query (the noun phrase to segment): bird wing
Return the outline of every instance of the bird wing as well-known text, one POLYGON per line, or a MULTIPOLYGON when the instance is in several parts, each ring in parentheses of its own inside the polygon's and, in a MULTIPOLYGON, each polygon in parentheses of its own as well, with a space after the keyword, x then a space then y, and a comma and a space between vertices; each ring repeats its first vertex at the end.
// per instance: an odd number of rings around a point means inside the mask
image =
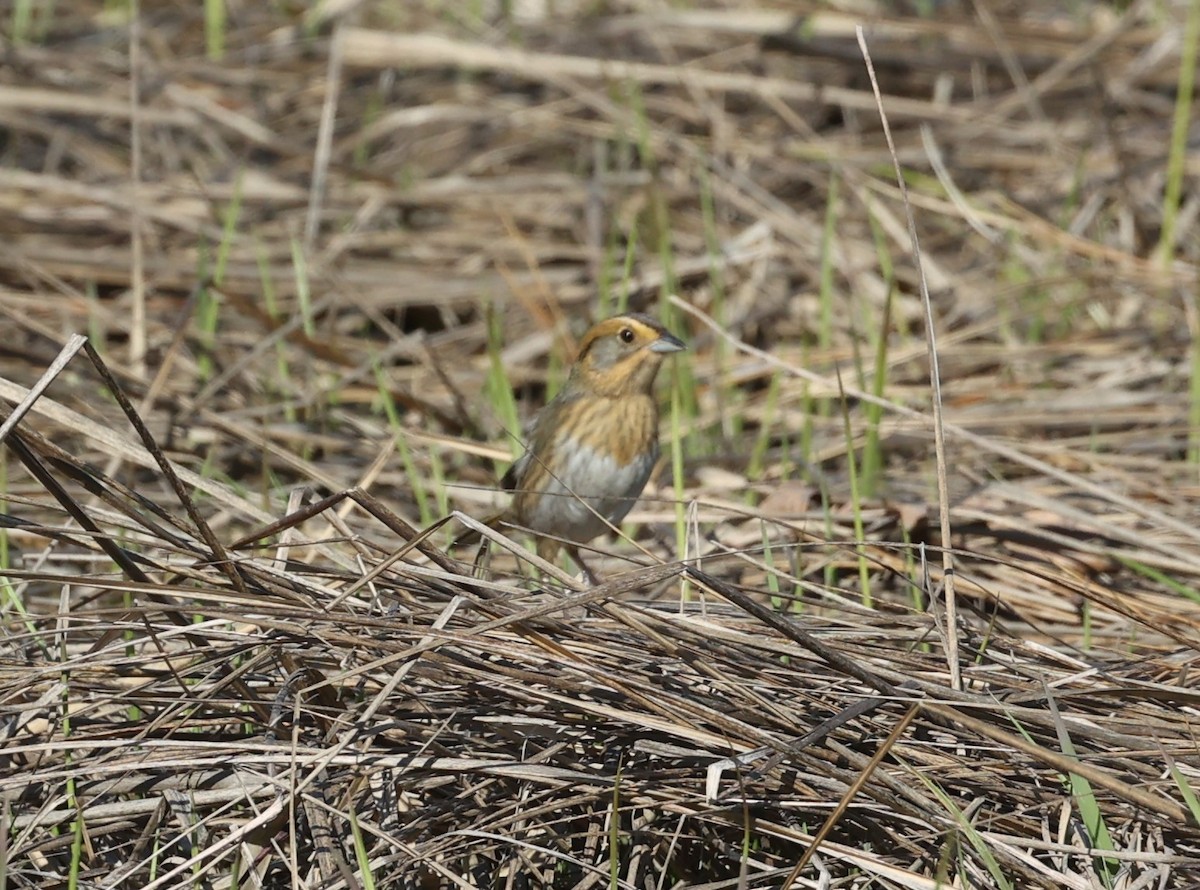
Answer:
POLYGON ((554 440, 562 434, 562 422, 579 400, 579 396, 564 389, 534 417, 524 431, 525 452, 510 466, 501 481, 502 488, 512 491, 527 488, 539 488, 537 481, 529 476, 540 476, 545 470, 542 462, 548 460, 553 452, 554 440))
POLYGON ((501 487, 505 490, 512 491, 518 489, 526 472, 536 445, 538 422, 544 412, 538 412, 529 422, 523 431, 522 440, 525 446, 525 450, 510 466, 501 479, 501 487))
POLYGON ((519 483, 525 472, 530 460, 530 451, 526 450, 517 460, 512 463, 503 476, 501 480, 501 486, 504 490, 511 491, 515 490, 519 487, 519 483))

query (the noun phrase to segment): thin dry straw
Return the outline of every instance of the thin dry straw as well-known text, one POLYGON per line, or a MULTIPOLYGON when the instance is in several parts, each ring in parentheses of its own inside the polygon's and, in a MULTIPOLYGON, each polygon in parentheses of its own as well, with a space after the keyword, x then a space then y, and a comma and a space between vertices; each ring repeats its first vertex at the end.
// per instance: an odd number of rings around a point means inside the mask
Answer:
POLYGON ((142 231, 142 203, 140 193, 142 160, 140 83, 142 78, 140 44, 141 37, 139 0, 130 0, 129 49, 130 82, 129 87, 130 115, 130 211, 131 289, 132 309, 129 333, 129 349, 131 369, 140 378, 146 373, 145 359, 148 340, 146 330, 147 326, 144 250, 142 231))
MULTIPOLYGON (((704 91, 740 93, 865 110, 875 107, 870 97, 861 91, 833 85, 668 65, 535 52, 449 38, 427 33, 417 34, 393 33, 345 26, 341 31, 345 64, 351 66, 385 68, 400 66, 411 69, 453 67, 468 70, 491 70, 539 81, 556 81, 565 77, 616 83, 629 82, 646 85, 684 86, 704 91)), ((902 97, 889 99, 895 114, 930 120, 965 122, 975 114, 970 109, 902 97)))
POLYGON ((341 89, 342 52, 341 27, 340 23, 331 42, 325 82, 325 94, 317 136, 304 233, 305 252, 313 250, 319 228, 321 204, 330 163, 338 97, 341 89))
POLYGON ((200 511, 171 463, 162 452, 153 436, 98 352, 86 341, 84 347, 93 364, 136 432, 166 478, 199 534, 209 548, 213 558, 234 587, 241 593, 246 593, 245 583, 238 569, 200 511))
POLYGON ((865 786, 876 769, 896 744, 903 733, 918 715, 919 707, 913 704, 896 724, 874 754, 865 768, 861 770, 856 780, 850 784, 834 809, 819 830, 789 876, 780 886, 786 890, 797 880, 822 843, 837 824, 861 789, 865 786))
POLYGON ((962 678, 958 655, 957 605, 949 512, 949 492, 945 437, 942 413, 942 398, 934 316, 928 286, 923 267, 916 225, 904 177, 900 165, 875 72, 861 25, 854 30, 867 68, 906 214, 914 262, 918 275, 925 315, 931 384, 933 391, 932 403, 937 477, 945 607, 946 656, 952 688, 962 690, 962 678))
POLYGON ((42 395, 51 383, 85 344, 87 339, 77 334, 72 334, 58 355, 0 427, 0 444, 4 441, 15 427, 26 415, 42 395))

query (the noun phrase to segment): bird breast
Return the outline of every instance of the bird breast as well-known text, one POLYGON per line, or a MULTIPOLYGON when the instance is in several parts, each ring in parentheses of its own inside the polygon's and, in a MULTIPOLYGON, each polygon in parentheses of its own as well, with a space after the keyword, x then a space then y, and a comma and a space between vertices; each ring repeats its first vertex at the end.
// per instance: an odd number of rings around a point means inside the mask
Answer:
POLYGON ((658 457, 657 443, 652 443, 627 462, 623 462, 611 452, 576 442, 561 449, 554 476, 548 479, 538 498, 521 499, 519 522, 532 530, 579 541, 590 540, 608 529, 601 517, 615 525, 623 520, 644 488, 658 457))

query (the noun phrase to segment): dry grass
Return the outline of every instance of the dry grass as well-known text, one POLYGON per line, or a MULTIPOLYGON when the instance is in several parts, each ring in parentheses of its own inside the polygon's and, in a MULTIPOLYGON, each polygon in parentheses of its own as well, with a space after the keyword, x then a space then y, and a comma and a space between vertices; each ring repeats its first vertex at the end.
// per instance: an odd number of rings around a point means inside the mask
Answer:
POLYGON ((6 14, 6 64, 1 70, 0 397, 20 409, 4 429, 2 747, 2 887, 1192 887, 1200 885, 1197 722, 1200 645, 1200 337, 1196 151, 1171 153, 1198 125, 1173 115, 1188 48, 1184 3, 1078 4, 936 3, 936 18, 897 8, 866 31, 918 229, 938 340, 946 429, 954 598, 946 599, 923 305, 901 200, 849 12, 817 7, 560 2, 548 16, 536 4, 328 3, 290 14, 279 4, 230 4, 221 59, 206 44, 202 4, 144 4, 134 33, 120 5, 75 0, 6 14), (560 571, 536 580, 502 540, 483 578, 445 545, 465 515, 482 516, 511 445, 503 396, 511 384, 525 413, 552 391, 586 321, 622 302, 659 313, 693 348, 665 377, 667 463, 632 516, 629 540, 601 542, 601 586, 588 589, 560 571))

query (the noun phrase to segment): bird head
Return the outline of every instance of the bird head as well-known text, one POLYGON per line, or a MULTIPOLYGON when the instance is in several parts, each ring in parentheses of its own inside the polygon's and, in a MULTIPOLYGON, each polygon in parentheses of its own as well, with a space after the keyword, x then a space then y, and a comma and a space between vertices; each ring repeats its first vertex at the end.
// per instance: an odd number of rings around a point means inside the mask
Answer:
POLYGON ((652 318, 640 313, 630 313, 609 318, 594 325, 582 339, 577 360, 571 371, 568 387, 579 388, 599 395, 614 396, 650 393, 663 359, 668 355, 686 349, 685 344, 652 318))

